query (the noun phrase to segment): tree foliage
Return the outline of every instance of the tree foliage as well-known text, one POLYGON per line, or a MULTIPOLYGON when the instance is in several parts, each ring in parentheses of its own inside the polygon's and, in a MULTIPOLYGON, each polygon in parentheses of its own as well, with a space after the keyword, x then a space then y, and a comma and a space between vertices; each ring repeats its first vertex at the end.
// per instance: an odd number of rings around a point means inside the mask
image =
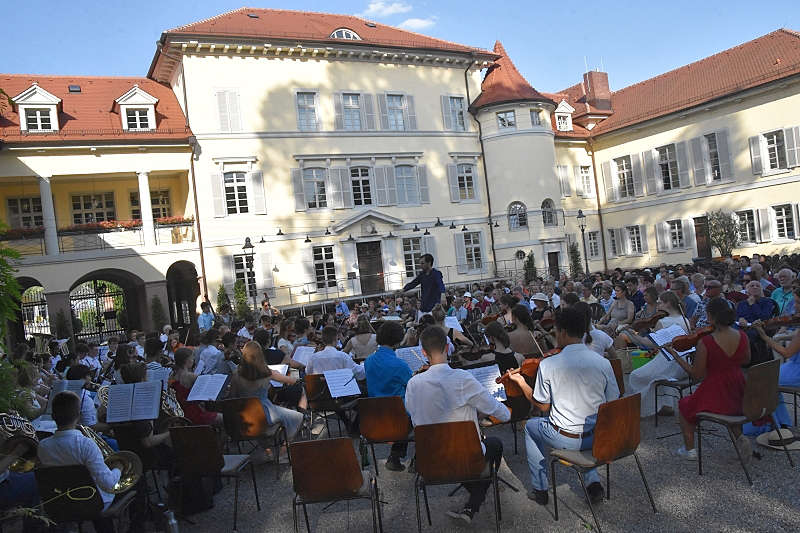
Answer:
POLYGON ((732 255, 732 251, 739 246, 740 242, 739 226, 738 221, 734 213, 722 210, 717 210, 706 214, 708 221, 709 238, 711 245, 719 250, 721 256, 728 257, 732 255))
POLYGON ((224 284, 220 284, 218 288, 216 299, 216 308, 218 312, 225 305, 230 305, 230 299, 225 288, 224 284))
POLYGON ((568 251, 570 267, 570 276, 573 278, 583 274, 584 272, 583 264, 579 247, 577 242, 573 242, 568 246, 568 251))
MULTIPOLYGON (((0 346, 3 346, 6 338, 8 321, 15 322, 19 319, 19 303, 21 296, 21 287, 15 276, 16 270, 14 263, 20 257, 19 253, 12 249, 5 246, 0 241, 0 346)), ((0 222, 0 232, 6 229, 5 225, 0 222)))
POLYGON ((155 331, 161 331, 164 325, 169 323, 169 322, 165 314, 164 308, 158 295, 154 295, 151 300, 151 314, 152 324, 155 331))
POLYGON ((250 317, 251 312, 248 301, 247 289, 243 280, 239 279, 234 283, 234 300, 235 314, 237 318, 244 320, 250 317))
POLYGON ((523 264, 524 274, 525 283, 527 284, 534 280, 538 278, 538 274, 537 269, 535 263, 535 258, 532 251, 527 254, 523 264))

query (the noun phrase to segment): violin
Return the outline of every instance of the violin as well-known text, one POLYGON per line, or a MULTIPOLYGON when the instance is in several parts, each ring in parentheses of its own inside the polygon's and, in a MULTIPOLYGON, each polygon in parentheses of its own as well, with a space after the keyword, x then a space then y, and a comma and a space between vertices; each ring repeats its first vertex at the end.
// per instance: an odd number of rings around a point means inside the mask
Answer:
POLYGON ((635 331, 638 332, 645 329, 653 329, 658 321, 663 318, 669 316, 668 312, 661 310, 654 313, 651 317, 647 318, 640 319, 633 322, 630 327, 635 331))
POLYGON ((800 314, 796 315, 780 316, 757 323, 748 324, 745 328, 750 328, 758 326, 765 328, 791 326, 800 324, 800 314))
POLYGON ((528 358, 523 360, 522 365, 518 368, 509 370, 494 381, 499 384, 503 384, 506 390, 506 395, 511 397, 518 396, 522 396, 522 389, 514 382, 510 378, 511 375, 518 374, 534 379, 542 359, 555 355, 561 352, 562 348, 559 347, 545 352, 539 357, 528 358))
POLYGON ((552 329, 555 323, 555 319, 553 318, 545 318, 538 321, 538 326, 548 331, 552 329))
POLYGON ((481 319, 481 323, 485 326, 488 325, 494 321, 498 320, 501 316, 501 315, 502 314, 499 313, 495 314, 491 314, 486 316, 481 319))
POLYGON ((713 326, 707 326, 695 330, 693 333, 685 335, 680 335, 673 338, 671 342, 672 347, 677 351, 682 352, 690 349, 696 346, 700 339, 712 333, 714 330, 713 326))

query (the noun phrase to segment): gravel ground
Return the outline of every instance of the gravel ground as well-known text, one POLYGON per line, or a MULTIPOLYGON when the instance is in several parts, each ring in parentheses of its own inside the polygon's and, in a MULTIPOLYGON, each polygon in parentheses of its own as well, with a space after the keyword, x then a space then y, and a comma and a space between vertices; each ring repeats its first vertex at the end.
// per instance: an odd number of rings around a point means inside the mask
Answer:
MULTIPOLYGON (((642 420, 642 441, 638 452, 659 513, 652 512, 633 458, 624 459, 611 467, 612 483, 611 499, 596 507, 602 531, 652 531, 687 532, 702 529, 709 531, 800 531, 800 465, 790 469, 785 454, 753 445, 763 458, 753 460, 751 471, 755 485, 748 484, 724 429, 704 433, 704 476, 698 476, 696 463, 677 458, 672 453, 682 442, 678 435, 661 438, 678 431, 677 418, 659 418, 659 427, 655 429, 652 418, 642 420)), ((507 488, 500 493, 503 518, 501 525, 502 531, 583 531, 596 529, 576 476, 569 468, 558 468, 559 522, 554 522, 552 502, 545 509, 526 498, 530 483, 524 451, 524 439, 519 434, 519 453, 514 455, 512 432, 508 426, 489 429, 487 434, 501 438, 505 449, 500 475, 522 490, 517 494, 507 488)), ((274 465, 261 465, 257 471, 262 510, 257 512, 249 479, 240 485, 239 532, 292 531, 292 479, 288 465, 281 467, 280 480, 275 480, 274 465)), ((416 531, 415 504, 412 475, 405 472, 391 472, 382 467, 390 446, 380 444, 376 449, 380 469, 379 488, 387 504, 383 506, 384 530, 400 532, 416 531)), ((464 490, 451 498, 447 496, 451 487, 432 487, 429 491, 433 526, 428 526, 423 517, 423 529, 429 531, 489 531, 495 527, 490 492, 484 506, 471 525, 456 524, 443 514, 446 510, 459 507, 466 501, 464 490)), ((312 532, 368 531, 372 527, 369 501, 339 502, 323 512, 324 505, 309 506, 312 532)), ((193 517, 196 525, 180 524, 181 532, 214 533, 232 530, 233 485, 227 485, 215 498, 215 508, 193 517)), ((800 464, 800 453, 793 452, 793 460, 800 464)), ((301 532, 306 527, 299 512, 301 532)))

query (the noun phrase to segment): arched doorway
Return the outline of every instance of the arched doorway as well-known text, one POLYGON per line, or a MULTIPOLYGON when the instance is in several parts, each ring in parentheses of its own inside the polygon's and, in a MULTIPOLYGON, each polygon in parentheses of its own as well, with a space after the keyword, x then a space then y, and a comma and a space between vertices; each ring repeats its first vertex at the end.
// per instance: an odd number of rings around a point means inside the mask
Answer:
POLYGON ((141 329, 144 322, 142 314, 146 309, 144 282, 132 273, 115 269, 103 269, 87 274, 75 282, 70 290, 70 302, 73 330, 76 340, 103 342, 109 337, 119 335, 130 329, 141 329))
POLYGON ((30 277, 21 277, 17 279, 21 287, 21 297, 18 303, 17 317, 15 321, 8 324, 8 330, 11 346, 29 339, 35 333, 50 333, 50 326, 44 288, 38 280, 30 277))
POLYGON ((171 265, 167 271, 166 276, 169 311, 172 325, 176 330, 190 326, 196 321, 195 304, 200 293, 200 289, 196 267, 192 262, 182 260, 171 265))

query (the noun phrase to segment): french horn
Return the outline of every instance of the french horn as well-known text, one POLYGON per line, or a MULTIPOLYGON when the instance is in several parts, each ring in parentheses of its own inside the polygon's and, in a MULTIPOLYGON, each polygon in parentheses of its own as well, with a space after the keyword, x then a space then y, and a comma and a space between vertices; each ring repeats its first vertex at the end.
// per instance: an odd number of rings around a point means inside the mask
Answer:
POLYGON ((36 467, 36 455, 39 442, 34 428, 30 421, 15 412, 0 413, 0 457, 11 455, 19 457, 9 465, 9 470, 19 473, 29 472, 36 467))
POLYGON ((118 468, 121 472, 120 478, 114 486, 109 492, 116 494, 124 493, 134 487, 138 482, 141 477, 143 470, 143 466, 141 460, 135 453, 128 451, 123 451, 115 452, 100 435, 88 426, 78 424, 77 428, 84 436, 94 441, 100 450, 105 462, 109 469, 118 468))

